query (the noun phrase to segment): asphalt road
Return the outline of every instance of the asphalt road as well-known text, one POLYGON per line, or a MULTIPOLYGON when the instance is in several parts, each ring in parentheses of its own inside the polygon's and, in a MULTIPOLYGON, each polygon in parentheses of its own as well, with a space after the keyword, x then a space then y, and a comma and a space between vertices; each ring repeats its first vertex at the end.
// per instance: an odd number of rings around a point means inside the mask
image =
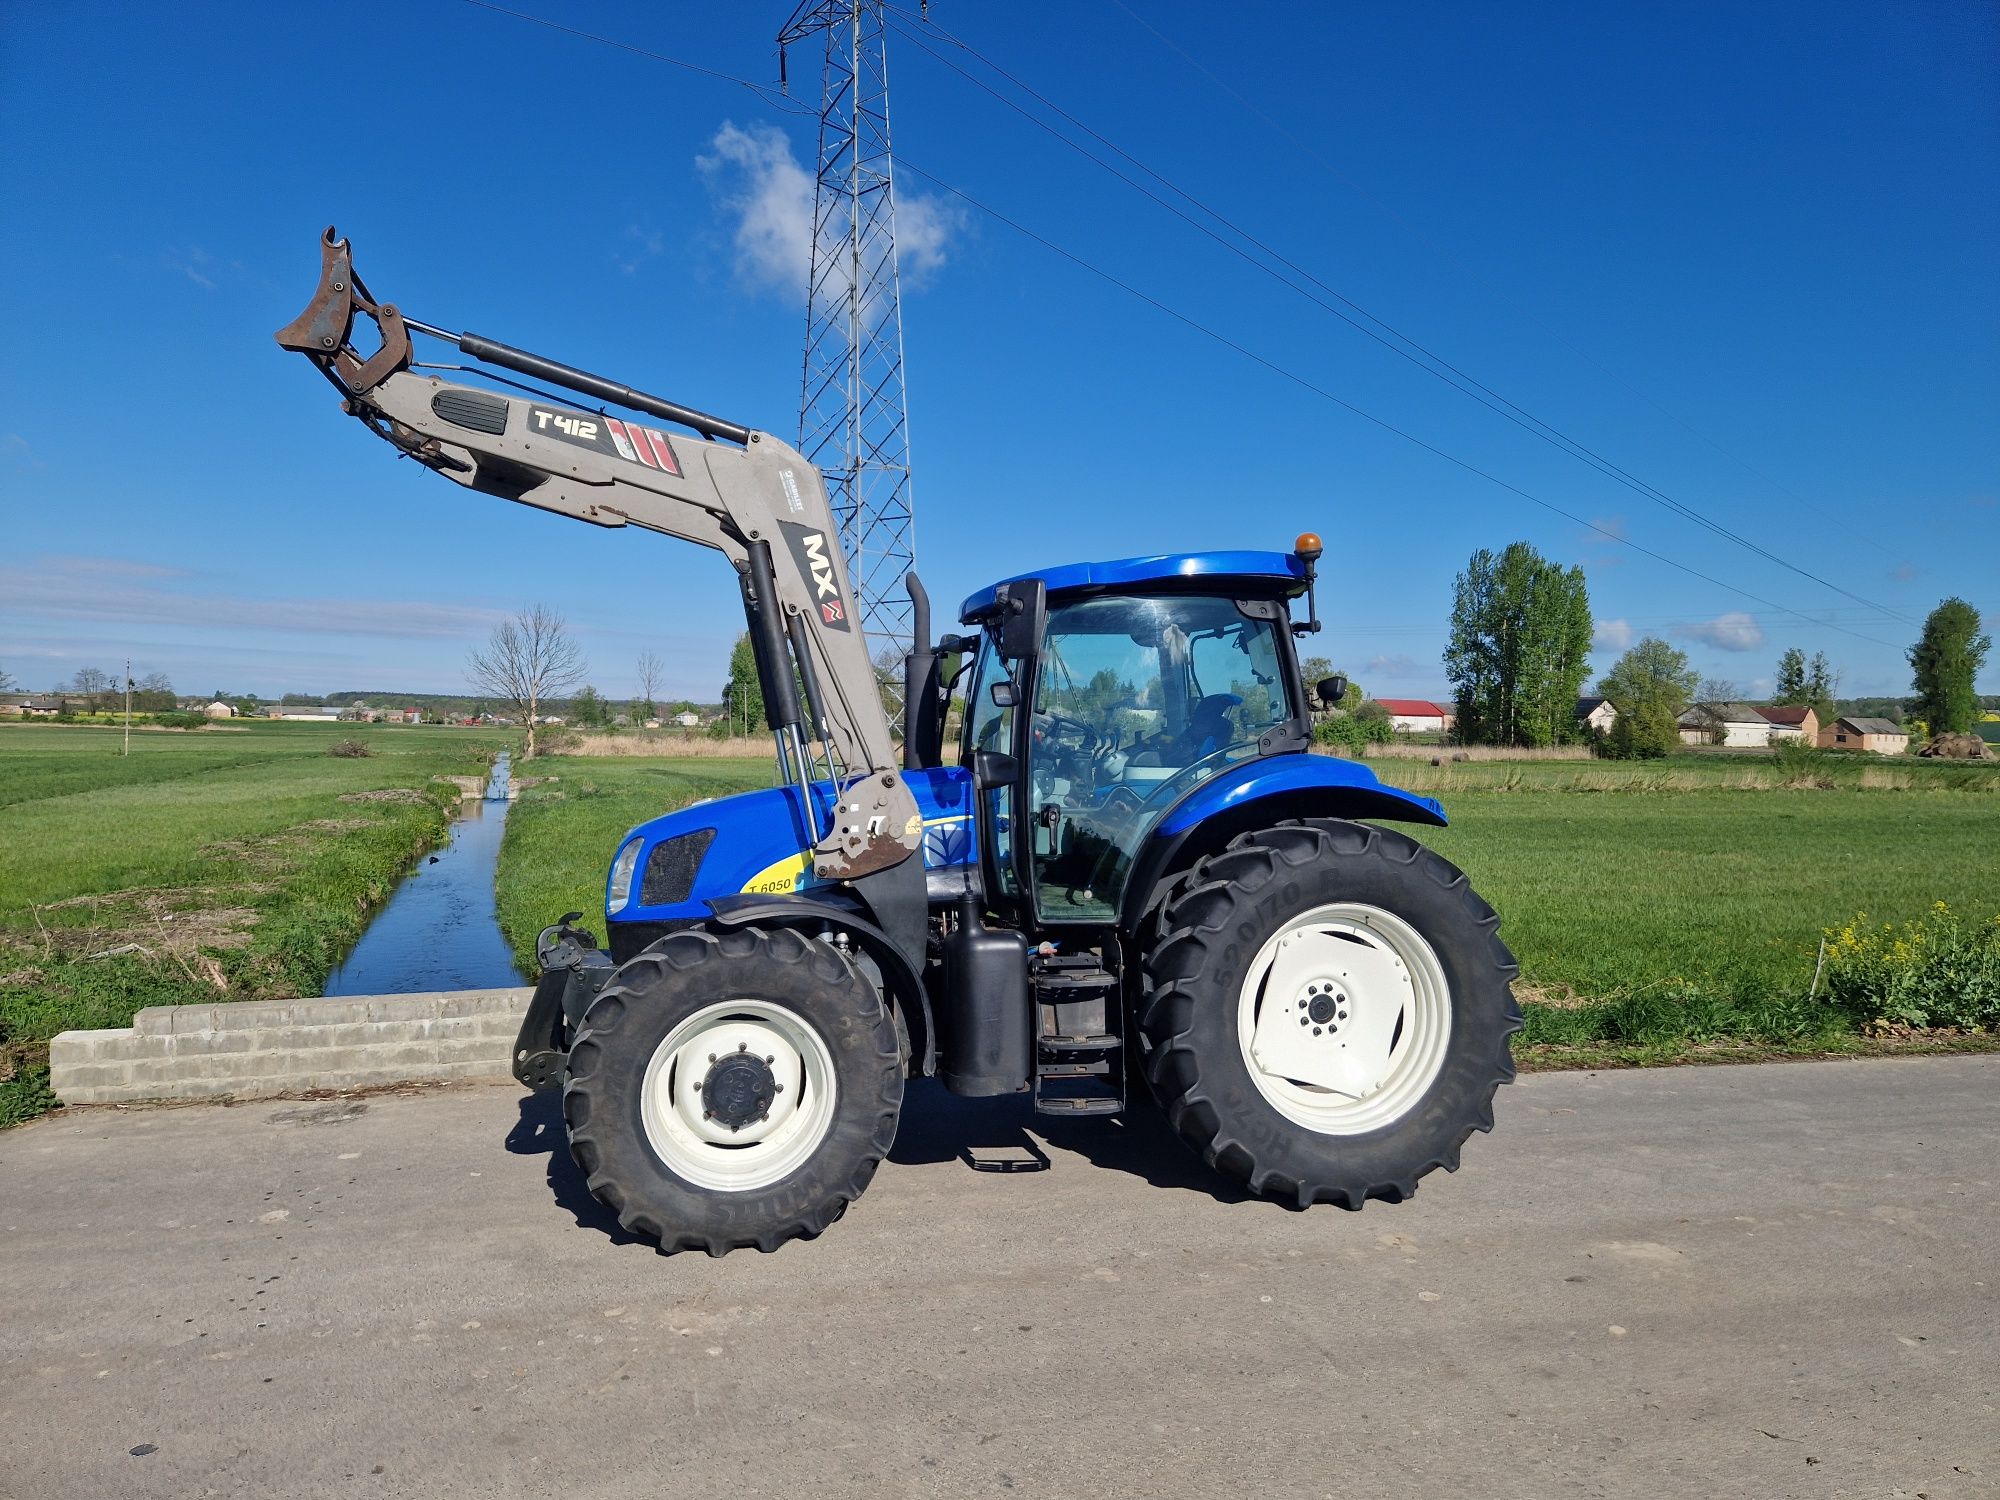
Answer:
POLYGON ((665 1258, 616 1234, 582 1192, 546 1103, 498 1087, 349 1101, 78 1112, 0 1135, 0 1494, 39 1500, 111 1496, 988 1496, 1895 1496, 2000 1495, 2000 1059, 1963 1057, 1532 1077, 1502 1094, 1500 1129, 1405 1205, 1298 1213, 1224 1192, 1157 1126, 1064 1125, 1047 1142, 1053 1170, 1013 1176, 970 1172, 955 1153, 1021 1143, 1022 1113, 917 1093, 895 1155, 858 1206, 822 1239, 767 1256, 665 1258))

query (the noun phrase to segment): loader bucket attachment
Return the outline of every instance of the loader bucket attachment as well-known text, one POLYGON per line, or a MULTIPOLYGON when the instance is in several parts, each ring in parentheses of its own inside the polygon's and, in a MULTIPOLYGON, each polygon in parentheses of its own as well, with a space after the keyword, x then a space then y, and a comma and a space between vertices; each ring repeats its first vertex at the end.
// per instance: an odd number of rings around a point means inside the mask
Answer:
POLYGON ((352 272, 351 247, 330 225, 321 237, 322 270, 317 291, 303 312, 274 336, 281 347, 308 356, 349 396, 366 393, 395 371, 407 368, 412 358, 408 329, 394 304, 377 304, 352 272), (356 312, 374 319, 381 337, 380 349, 365 359, 350 343, 356 312))

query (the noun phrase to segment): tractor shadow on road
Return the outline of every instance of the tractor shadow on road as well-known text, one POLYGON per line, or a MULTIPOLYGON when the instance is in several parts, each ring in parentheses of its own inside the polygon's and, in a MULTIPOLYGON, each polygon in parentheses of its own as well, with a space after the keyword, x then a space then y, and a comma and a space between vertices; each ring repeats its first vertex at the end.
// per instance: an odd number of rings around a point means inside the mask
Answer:
POLYGON ((1036 1117, 1026 1097, 963 1098, 950 1094, 936 1080, 922 1079, 908 1083, 898 1132, 888 1159, 894 1165, 922 1165, 956 1161, 983 1170, 1017 1172, 1035 1170, 1050 1160, 1049 1152, 1080 1158, 1096 1167, 1137 1177, 1159 1188, 1197 1192, 1224 1203, 1249 1202, 1251 1195, 1208 1169, 1173 1133, 1158 1110, 1135 1100, 1124 1116, 1075 1122, 1036 1117))
MULTIPOLYGON (((953 1096, 934 1080, 912 1080, 908 1086, 896 1140, 887 1160, 897 1166, 985 1163, 984 1171, 1031 1171, 1052 1163, 1050 1153, 1082 1159, 1094 1167, 1135 1176, 1159 1188, 1197 1192, 1224 1203, 1249 1202, 1251 1195, 1212 1172, 1175 1137, 1158 1111, 1138 1103, 1123 1117, 1078 1122, 1037 1119, 1024 1095, 980 1100, 953 1096)), ((584 1176, 569 1153, 559 1093, 532 1093, 519 1100, 519 1115, 503 1145, 513 1155, 547 1157, 547 1182, 554 1201, 582 1228, 602 1233, 615 1245, 651 1243, 621 1228, 614 1213, 590 1195, 584 1176)))
POLYGON ((621 1228, 614 1213, 589 1193, 585 1177, 570 1155, 559 1092, 551 1091, 530 1094, 520 1100, 520 1118, 505 1137, 504 1146, 509 1153, 524 1156, 545 1155, 548 1159, 547 1178, 551 1194, 558 1206, 571 1214, 578 1228, 596 1230, 616 1244, 647 1244, 651 1243, 621 1228))

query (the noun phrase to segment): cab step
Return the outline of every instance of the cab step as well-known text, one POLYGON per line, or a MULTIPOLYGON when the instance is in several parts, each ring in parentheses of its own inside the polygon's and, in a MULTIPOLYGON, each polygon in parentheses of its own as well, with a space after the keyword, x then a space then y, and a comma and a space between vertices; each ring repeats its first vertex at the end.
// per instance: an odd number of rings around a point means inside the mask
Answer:
POLYGON ((1033 1102, 1034 1112, 1046 1116, 1109 1116, 1121 1113, 1125 1106, 1122 1022, 1118 976, 1095 954, 1041 955, 1032 967, 1032 983, 1041 1019, 1036 1040, 1033 1102))
POLYGON ((1043 1096, 1038 1093, 1035 1102, 1035 1112, 1045 1116, 1108 1116, 1120 1114, 1124 1107, 1122 1098, 1108 1094, 1076 1096, 1043 1096))

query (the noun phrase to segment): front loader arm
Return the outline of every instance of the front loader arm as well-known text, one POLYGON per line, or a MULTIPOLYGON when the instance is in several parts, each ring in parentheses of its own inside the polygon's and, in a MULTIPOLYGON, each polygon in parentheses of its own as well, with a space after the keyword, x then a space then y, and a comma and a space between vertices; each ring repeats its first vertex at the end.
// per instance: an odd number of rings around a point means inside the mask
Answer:
POLYGON ((812 660, 797 667, 808 683, 822 684, 819 728, 794 737, 793 748, 822 734, 847 772, 831 828, 814 828, 817 871, 828 878, 852 878, 900 861, 921 847, 921 815, 904 784, 820 472, 795 449, 772 437, 472 335, 453 335, 404 318, 393 305, 374 302, 353 275, 349 246, 329 229, 322 242, 321 286, 304 314, 276 336, 281 346, 307 355, 344 395, 343 408, 409 456, 471 490, 607 527, 634 526, 720 550, 743 579, 754 636, 759 607, 773 611, 772 651, 784 653, 783 674, 795 671, 790 652, 804 646, 812 660), (453 340, 464 352, 697 429, 703 436, 674 433, 637 421, 442 379, 413 367, 410 330, 453 340), (351 344, 356 315, 371 318, 383 337, 380 349, 366 357, 351 344), (758 599, 756 583, 768 566, 772 599, 758 599))

